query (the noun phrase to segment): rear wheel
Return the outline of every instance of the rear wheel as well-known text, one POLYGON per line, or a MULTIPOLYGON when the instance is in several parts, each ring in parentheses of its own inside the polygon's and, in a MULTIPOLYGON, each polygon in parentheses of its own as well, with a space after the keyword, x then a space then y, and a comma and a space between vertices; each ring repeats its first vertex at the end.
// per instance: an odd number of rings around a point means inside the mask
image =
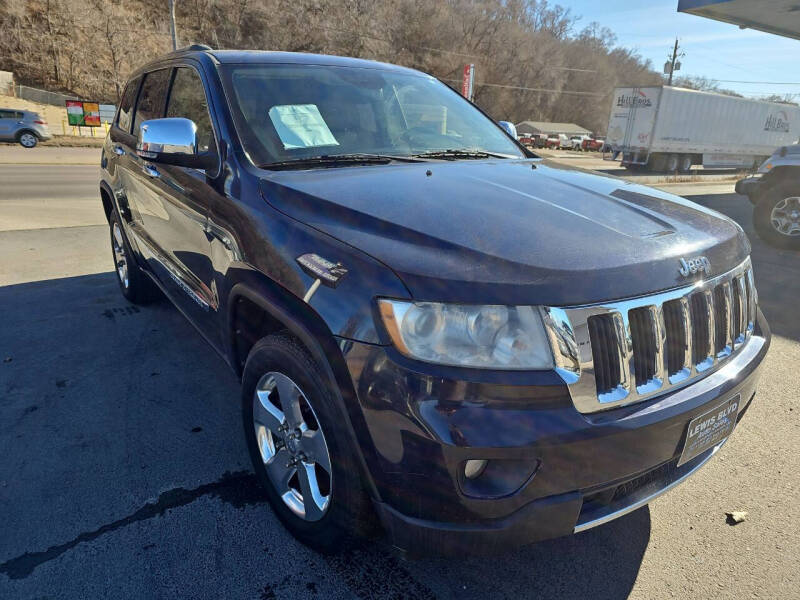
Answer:
POLYGON ((19 144, 26 148, 31 148, 35 147, 38 143, 38 137, 34 133, 27 131, 22 131, 18 136, 18 140, 19 144))
POLYGON ((665 163, 665 170, 669 172, 674 172, 678 170, 679 164, 679 158, 677 154, 670 154, 666 156, 665 163))
POLYGON ((111 245, 116 277, 121 291, 124 297, 133 304, 147 304, 160 297, 160 292, 156 286, 140 268, 136 262, 125 235, 117 212, 113 209, 109 217, 111 245))
POLYGON ((242 384, 242 410, 245 434, 253 467, 275 512, 287 529, 302 542, 322 552, 338 551, 355 533, 370 531, 372 520, 368 498, 364 490, 356 455, 334 406, 334 398, 325 374, 301 345, 288 335, 279 334, 265 337, 253 347, 246 362, 242 384))
POLYGON ((692 165, 692 155, 681 155, 679 161, 679 165, 678 167, 680 172, 685 173, 690 172, 692 165))
POLYGON ((753 219, 755 228, 760 237, 770 244, 776 247, 795 250, 800 250, 800 189, 797 185, 787 184, 781 184, 768 191, 754 207, 753 219))

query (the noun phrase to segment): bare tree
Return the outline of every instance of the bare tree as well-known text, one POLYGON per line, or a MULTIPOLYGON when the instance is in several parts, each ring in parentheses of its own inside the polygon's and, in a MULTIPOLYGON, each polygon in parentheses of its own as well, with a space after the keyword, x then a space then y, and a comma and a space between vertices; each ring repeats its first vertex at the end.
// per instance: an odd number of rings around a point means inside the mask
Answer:
MULTIPOLYGON (((577 16, 569 9, 545 0, 280 0, 176 0, 176 21, 180 39, 188 43, 199 42, 224 47, 330 53, 399 63, 428 72, 458 89, 464 63, 476 64, 475 102, 493 117, 514 120, 573 120, 597 132, 605 129, 613 86, 659 84, 662 77, 634 52, 618 45, 613 32, 595 23, 576 31, 577 16)), ((62 89, 91 99, 116 101, 132 68, 170 49, 167 4, 161 0, 0 0, 0 69, 14 70, 21 81, 54 89, 62 89)))

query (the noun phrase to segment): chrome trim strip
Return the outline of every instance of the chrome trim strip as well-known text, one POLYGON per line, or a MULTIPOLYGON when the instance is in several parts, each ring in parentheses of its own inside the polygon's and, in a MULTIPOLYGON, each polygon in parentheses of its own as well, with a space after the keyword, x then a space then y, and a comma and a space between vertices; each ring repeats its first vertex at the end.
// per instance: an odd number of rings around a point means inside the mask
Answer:
POLYGON ((218 305, 215 301, 210 300, 211 294, 206 298, 189 283, 189 279, 182 274, 176 265, 172 264, 158 249, 155 244, 146 235, 142 235, 135 227, 130 229, 143 247, 147 248, 152 258, 165 270, 167 274, 184 293, 205 311, 218 309, 218 305))
MULTIPOLYGON (((585 414, 634 403, 666 392, 714 372, 734 353, 734 329, 739 325, 733 323, 733 287, 739 291, 752 279, 751 263, 749 257, 735 268, 719 276, 687 286, 646 296, 599 304, 556 308, 547 306, 543 311, 557 371, 569 388, 574 405, 578 411, 585 414), (604 315, 612 320, 616 339, 616 349, 608 359, 617 361, 620 368, 620 379, 613 389, 598 393, 588 324, 590 317, 604 315), (654 317, 657 365, 653 380, 640 384, 632 379, 635 374, 629 310, 647 308, 654 317), (667 340, 663 312, 664 303, 676 300, 680 302, 683 330, 686 342, 683 351, 683 368, 669 377, 667 363, 667 340), (702 293, 706 299, 710 347, 709 355, 695 364, 692 350, 693 340, 689 297, 695 293, 702 293), (716 313, 723 317, 726 334, 725 347, 716 353, 716 313), (722 290, 724 306, 715 308, 714 290, 720 285, 722 290)), ((744 345, 752 333, 755 318, 755 303, 749 302, 746 307, 753 320, 753 325, 748 325, 748 334, 736 344, 735 352, 744 345)), ((756 291, 752 285, 750 294, 756 291)))
POLYGON ((637 392, 643 394, 660 389, 665 381, 667 372, 665 360, 666 360, 665 349, 665 330, 663 324, 663 315, 661 307, 652 305, 647 307, 651 317, 651 324, 655 341, 654 355, 655 367, 654 379, 652 381, 652 389, 648 389, 644 385, 641 389, 637 388, 637 392))
POLYGON ((748 269, 747 274, 748 302, 748 335, 752 335, 755 324, 758 300, 758 296, 754 281, 754 277, 752 269, 748 269))
POLYGON ((561 308, 549 307, 542 307, 542 314, 553 353, 556 370, 568 384, 575 383, 580 375, 580 368, 579 349, 576 341, 576 337, 565 311, 561 308))
POLYGON ((720 360, 730 356, 733 350, 731 334, 732 308, 732 297, 729 283, 726 282, 721 285, 723 302, 724 306, 722 308, 724 323, 725 339, 723 348, 717 354, 717 359, 720 360))
POLYGON ((737 288, 739 307, 739 321, 737 324, 736 338, 734 342, 735 345, 740 345, 746 341, 748 325, 748 303, 746 281, 746 273, 740 276, 735 278, 737 288))
POLYGON ((614 520, 638 509, 644 506, 677 486, 697 471, 709 461, 726 442, 727 438, 712 449, 708 455, 699 463, 689 471, 657 491, 639 499, 620 509, 583 523, 578 523, 574 528, 573 533, 579 533, 614 520))
POLYGON ((716 361, 715 350, 715 323, 714 300, 713 289, 707 289, 702 292, 704 298, 705 308, 704 314, 707 321, 707 337, 706 342, 708 350, 704 359, 695 365, 696 371, 700 373, 705 371, 712 367, 716 361))

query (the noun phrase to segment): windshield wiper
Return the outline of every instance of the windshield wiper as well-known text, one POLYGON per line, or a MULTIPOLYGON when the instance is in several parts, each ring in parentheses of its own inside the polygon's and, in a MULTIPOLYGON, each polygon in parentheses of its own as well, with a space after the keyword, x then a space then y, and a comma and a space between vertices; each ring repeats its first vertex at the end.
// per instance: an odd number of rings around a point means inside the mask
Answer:
POLYGON ((309 157, 305 157, 263 164, 258 167, 271 170, 288 169, 297 169, 316 166, 337 166, 351 164, 388 164, 393 161, 410 162, 421 162, 415 158, 402 156, 362 153, 350 153, 352 154, 322 155, 309 157))
POLYGON ((455 149, 444 149, 442 150, 434 150, 422 153, 415 154, 411 155, 416 158, 420 158, 443 159, 447 160, 470 159, 497 158, 508 158, 508 156, 481 150, 455 149))

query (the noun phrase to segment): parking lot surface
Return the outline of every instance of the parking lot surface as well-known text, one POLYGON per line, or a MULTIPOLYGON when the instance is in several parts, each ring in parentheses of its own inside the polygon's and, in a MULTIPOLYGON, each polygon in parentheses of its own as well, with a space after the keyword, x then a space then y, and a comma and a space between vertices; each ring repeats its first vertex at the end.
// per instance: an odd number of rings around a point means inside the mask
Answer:
POLYGON ((728 214, 741 224, 752 240, 754 270, 763 308, 775 335, 755 402, 722 451, 694 477, 653 504, 597 529, 489 558, 401 560, 376 543, 332 557, 318 555, 294 541, 263 502, 251 472, 240 424, 238 380, 185 319, 165 301, 145 308, 128 305, 119 292, 113 273, 107 230, 97 194, 97 163, 19 165, 0 157, 0 243, 0 587, 0 598, 459 598, 797 598, 800 518, 795 507, 800 485, 800 402, 800 323, 796 308, 800 292, 800 255, 768 248, 754 236, 747 199, 730 193, 732 186, 705 187, 686 184, 672 189, 699 202, 728 214), (726 511, 748 511, 747 520, 735 526, 726 525, 726 511))

